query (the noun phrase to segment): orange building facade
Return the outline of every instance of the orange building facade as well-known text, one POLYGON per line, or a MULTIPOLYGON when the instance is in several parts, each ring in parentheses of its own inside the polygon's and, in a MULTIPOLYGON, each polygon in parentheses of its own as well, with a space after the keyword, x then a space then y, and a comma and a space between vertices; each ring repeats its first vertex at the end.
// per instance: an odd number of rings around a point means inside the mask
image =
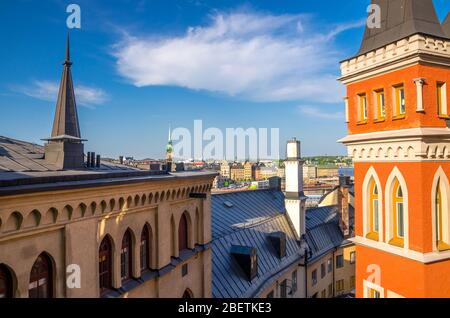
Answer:
POLYGON ((341 63, 341 82, 346 85, 347 91, 345 101, 348 135, 340 141, 346 145, 355 165, 355 218, 356 270, 356 296, 370 298, 397 297, 450 297, 450 128, 448 98, 450 94, 450 32, 438 20, 431 0, 405 0, 401 1, 381 0, 372 2, 381 6, 382 23, 380 28, 367 29, 358 55, 341 63))

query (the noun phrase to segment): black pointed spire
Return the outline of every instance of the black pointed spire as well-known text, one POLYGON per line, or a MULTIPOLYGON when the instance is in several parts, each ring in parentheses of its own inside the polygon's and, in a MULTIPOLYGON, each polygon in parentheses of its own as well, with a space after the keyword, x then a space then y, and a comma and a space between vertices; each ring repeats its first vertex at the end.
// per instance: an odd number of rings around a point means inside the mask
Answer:
POLYGON ((69 33, 67 37, 65 62, 63 64, 64 66, 57 100, 56 109, 52 132, 51 139, 64 137, 65 138, 81 138, 78 119, 74 89, 70 66, 71 68, 72 63, 70 59, 70 44, 69 33))
POLYGON ((71 66, 72 64, 70 60, 70 35, 68 31, 67 35, 66 44, 66 51, 65 62, 62 64, 65 65, 71 66))
POLYGON ((58 96, 51 137, 46 139, 45 150, 45 159, 48 164, 52 164, 58 169, 62 170, 73 169, 82 169, 84 166, 84 146, 82 142, 79 125, 75 97, 74 88, 71 73, 70 46, 69 33, 67 37, 65 60, 63 64, 63 71, 58 96))
POLYGON ((372 4, 378 5, 381 10, 381 28, 372 28, 366 27, 361 47, 357 55, 361 55, 389 44, 408 37, 415 34, 423 34, 433 36, 440 38, 448 38, 443 31, 435 10, 432 0, 372 0, 372 4))

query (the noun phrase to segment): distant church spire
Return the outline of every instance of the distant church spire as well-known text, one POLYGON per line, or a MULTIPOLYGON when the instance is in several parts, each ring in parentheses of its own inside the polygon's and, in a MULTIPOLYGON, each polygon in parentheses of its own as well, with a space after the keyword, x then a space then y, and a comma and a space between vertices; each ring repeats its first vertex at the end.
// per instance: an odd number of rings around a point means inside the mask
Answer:
POLYGON ((58 138, 73 139, 77 139, 81 138, 78 118, 75 97, 74 89, 71 72, 71 67, 72 63, 70 59, 70 43, 69 34, 67 34, 66 53, 61 81, 56 105, 56 109, 51 137, 53 139, 58 138))
POLYGON ((166 151, 166 159, 171 162, 173 159, 173 146, 171 134, 171 127, 169 124, 168 144, 167 142, 166 151))

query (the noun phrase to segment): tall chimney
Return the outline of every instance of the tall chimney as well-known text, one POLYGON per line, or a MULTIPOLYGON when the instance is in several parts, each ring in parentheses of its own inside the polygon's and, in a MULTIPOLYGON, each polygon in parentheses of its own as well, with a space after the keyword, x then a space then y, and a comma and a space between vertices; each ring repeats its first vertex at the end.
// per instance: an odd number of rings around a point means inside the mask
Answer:
POLYGON ((99 168, 100 168, 101 164, 101 157, 102 156, 98 155, 96 157, 96 167, 99 168))
POLYGON ((285 205, 286 211, 295 229, 299 239, 306 233, 305 224, 305 204, 306 198, 303 192, 303 162, 301 159, 301 151, 300 142, 294 138, 287 142, 287 146, 285 166, 285 174, 286 178, 285 191, 285 205))
POLYGON ((91 152, 90 165, 90 167, 94 168, 95 166, 95 161, 96 157, 95 152, 91 152))
POLYGON ((86 167, 88 167, 89 169, 91 162, 91 152, 87 152, 87 154, 86 167))
POLYGON ((339 226, 345 238, 349 237, 351 233, 350 234, 349 207, 349 199, 350 177, 346 176, 340 176, 339 179, 338 200, 339 218, 339 226))

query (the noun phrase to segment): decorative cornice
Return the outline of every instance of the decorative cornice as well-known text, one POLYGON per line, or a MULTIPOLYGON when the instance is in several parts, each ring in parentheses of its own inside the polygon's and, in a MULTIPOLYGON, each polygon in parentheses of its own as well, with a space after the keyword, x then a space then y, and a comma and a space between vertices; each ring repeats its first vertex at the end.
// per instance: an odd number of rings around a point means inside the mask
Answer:
POLYGON ((414 128, 402 130, 378 132, 363 134, 351 135, 339 140, 347 146, 349 156, 351 156, 355 162, 377 162, 406 161, 410 162, 433 161, 450 161, 450 128, 414 128))
POLYGON ((450 41, 431 37, 425 35, 417 34, 412 36, 367 53, 341 62, 341 76, 339 80, 346 84, 397 69, 402 68, 419 63, 429 63, 450 66, 450 41))

